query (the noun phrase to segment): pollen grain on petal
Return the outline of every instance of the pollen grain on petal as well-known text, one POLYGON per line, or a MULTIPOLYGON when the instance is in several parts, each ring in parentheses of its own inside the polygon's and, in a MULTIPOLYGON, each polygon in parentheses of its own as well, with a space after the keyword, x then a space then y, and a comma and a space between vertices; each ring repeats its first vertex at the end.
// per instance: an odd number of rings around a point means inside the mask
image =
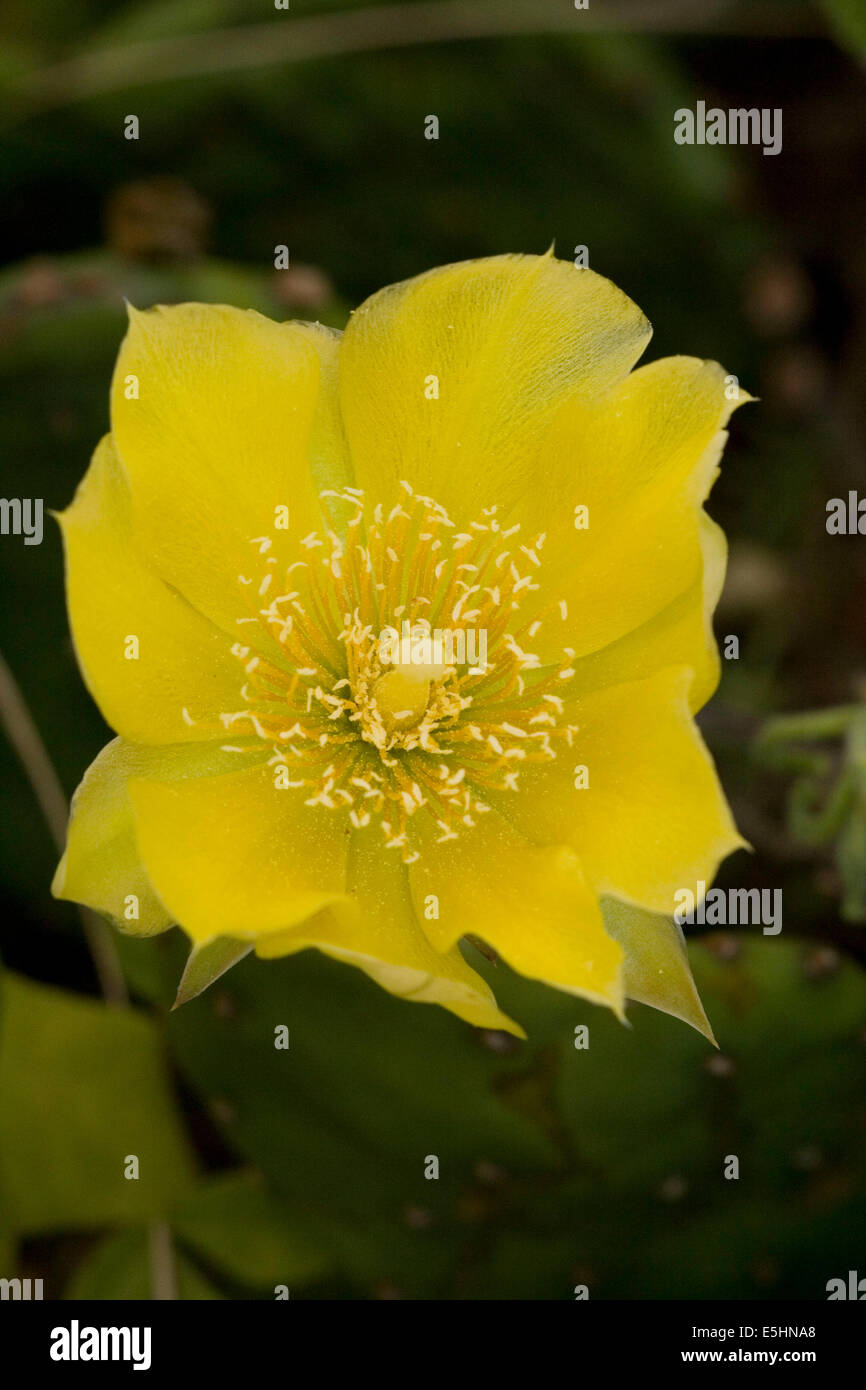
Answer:
POLYGON ((441 505, 402 482, 399 496, 368 501, 358 488, 327 491, 332 518, 345 508, 342 524, 297 536, 281 534, 279 555, 266 535, 250 539, 261 572, 238 577, 243 608, 235 623, 245 625, 245 640, 229 648, 241 667, 238 708, 220 716, 223 731, 271 745, 274 769, 293 770, 278 785, 344 817, 356 831, 377 825, 386 845, 411 864, 419 857, 412 818, 429 816, 442 844, 473 828, 489 808, 484 797, 492 791, 517 792, 523 765, 555 759, 558 745, 572 745, 575 726, 562 723, 563 700, 555 691, 575 673, 565 648, 561 664, 543 666, 530 645, 546 610, 566 616, 563 600, 544 594, 543 535, 504 552, 501 541, 520 534, 519 520, 505 527, 498 505, 487 507, 478 518, 455 522, 441 505))

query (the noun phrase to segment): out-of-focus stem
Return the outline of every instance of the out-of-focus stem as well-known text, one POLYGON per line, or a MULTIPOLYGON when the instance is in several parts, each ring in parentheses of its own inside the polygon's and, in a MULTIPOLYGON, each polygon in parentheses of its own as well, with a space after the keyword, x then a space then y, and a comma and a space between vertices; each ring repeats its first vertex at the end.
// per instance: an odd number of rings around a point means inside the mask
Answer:
MULTIPOLYGON (((68 805, 59 779, 22 693, 8 665, 0 653, 0 719, 9 741, 23 767, 47 825, 59 852, 63 852, 68 816, 68 805)), ((128 1004, 128 995, 119 959, 108 927, 99 917, 85 909, 79 909, 85 937, 103 996, 108 1003, 118 1007, 128 1004)))
POLYGON ((161 1220, 152 1220, 148 1227, 148 1250, 152 1300, 172 1301, 178 1298, 174 1252, 171 1229, 167 1221, 161 1220))
MULTIPOLYGON (((59 852, 64 849, 68 808, 61 784, 21 691, 4 659, 0 653, 0 718, 10 743, 20 760, 59 852)), ((119 959, 108 926, 95 914, 80 908, 80 914, 86 939, 104 998, 108 1004, 121 1007, 129 1006, 129 998, 119 959)), ((173 1300, 177 1298, 175 1263, 171 1231, 167 1222, 155 1219, 148 1228, 148 1259, 152 1299, 173 1300)))
POLYGON ((775 717, 769 720, 761 731, 757 742, 761 747, 782 742, 821 740, 841 737, 847 732, 852 721, 862 710, 862 705, 850 705, 775 717))
POLYGON ((794 6, 787 0, 706 0, 699 6, 679 0, 615 0, 578 10, 567 0, 425 0, 421 3, 383 5, 312 16, 296 16, 289 11, 278 21, 136 43, 121 48, 94 49, 26 76, 17 90, 33 108, 47 109, 107 92, 156 82, 236 72, 333 56, 437 42, 558 33, 579 37, 589 32, 668 33, 708 33, 785 36, 822 32, 820 20, 807 6, 794 6))

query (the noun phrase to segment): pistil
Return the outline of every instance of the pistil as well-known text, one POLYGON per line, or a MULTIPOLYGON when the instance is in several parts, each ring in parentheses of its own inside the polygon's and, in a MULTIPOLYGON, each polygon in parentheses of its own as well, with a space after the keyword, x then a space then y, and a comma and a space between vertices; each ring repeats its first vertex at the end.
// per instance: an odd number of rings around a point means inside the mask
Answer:
POLYGON ((459 531, 442 506, 403 483, 398 501, 370 506, 357 488, 323 494, 323 502, 351 509, 344 527, 300 537, 282 571, 269 537, 254 538, 262 574, 238 577, 247 610, 237 621, 245 637, 231 648, 244 670, 240 708, 219 717, 234 741, 222 747, 246 751, 258 739, 270 745, 278 785, 346 815, 357 830, 378 821, 388 847, 399 849, 406 863, 417 857, 410 822, 419 811, 432 816, 444 842, 471 828, 489 808, 483 797, 493 791, 517 791, 522 767, 556 758, 556 746, 571 745, 577 728, 566 721, 563 691, 575 673, 567 647, 561 664, 545 667, 526 645, 543 620, 526 621, 520 611, 531 594, 533 616, 539 611, 542 535, 524 543, 518 522, 502 529, 496 505, 459 531), (467 626, 485 633, 485 663, 460 665, 432 639, 437 631, 464 632, 467 626), (393 634, 408 625, 412 644, 393 645, 393 634))

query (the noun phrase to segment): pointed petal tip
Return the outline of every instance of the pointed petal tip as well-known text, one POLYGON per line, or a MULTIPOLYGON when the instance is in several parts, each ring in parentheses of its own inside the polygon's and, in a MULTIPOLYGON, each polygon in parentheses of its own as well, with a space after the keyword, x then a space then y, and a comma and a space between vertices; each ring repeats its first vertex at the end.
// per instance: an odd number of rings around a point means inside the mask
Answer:
POLYGON ((479 1033, 506 1033, 522 1041, 528 1041, 528 1035, 522 1026, 499 1008, 493 995, 485 995, 481 1003, 464 1012, 460 1007, 450 1009, 457 1017, 461 1017, 479 1033))
POLYGON ((217 936, 203 942, 193 942, 187 962, 178 985, 177 993, 171 1008, 172 1012, 197 997, 242 959, 253 949, 253 943, 223 936, 217 936))
MULTIPOLYGON (((699 1034, 717 1050, 721 1050, 700 999, 696 999, 694 1009, 689 1012, 667 1009, 660 1010, 671 1018, 685 1024, 699 1034)), ((632 1031, 635 1023, 624 1014, 617 1014, 618 1021, 632 1031)), ((658 1005, 649 1003, 645 1000, 630 999, 628 1003, 637 1003, 648 1009, 658 1009, 658 1005)))
POLYGON ((521 1025, 503 1013, 499 1012, 495 1027, 497 1031, 504 1031, 515 1037, 520 1041, 528 1041, 528 1034, 521 1025))
POLYGON ((633 1026, 626 1013, 626 1009, 627 999, 620 988, 619 997, 607 1002, 609 1007, 619 1022, 630 1030, 633 1026))
POLYGON ((58 863, 51 882, 50 888, 51 896, 59 900, 65 900, 64 895, 67 873, 67 853, 64 851, 58 863))
POLYGON ((673 1015, 696 1031, 717 1050, 721 1050, 718 1043, 700 997, 696 994, 696 1005, 692 1017, 684 1014, 673 1015))

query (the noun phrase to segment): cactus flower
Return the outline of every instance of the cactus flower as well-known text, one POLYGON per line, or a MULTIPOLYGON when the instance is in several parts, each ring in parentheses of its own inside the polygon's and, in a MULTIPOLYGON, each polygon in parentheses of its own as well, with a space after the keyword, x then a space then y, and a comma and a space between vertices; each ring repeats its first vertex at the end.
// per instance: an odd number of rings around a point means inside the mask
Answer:
POLYGON ((725 573, 725 538, 701 507, 716 476, 732 401, 719 365, 678 356, 633 369, 651 334, 646 318, 609 280, 548 256, 503 256, 441 268, 375 294, 354 313, 345 333, 220 306, 187 304, 131 313, 111 388, 111 429, 62 517, 71 630, 85 682, 117 737, 94 761, 77 792, 54 893, 91 906, 138 935, 180 924, 198 952, 281 956, 312 947, 360 968, 396 996, 440 1004, 474 1025, 517 1031, 458 944, 477 937, 521 974, 621 1011, 628 996, 684 1016, 682 942, 669 922, 678 888, 712 879, 722 858, 742 844, 693 716, 714 691, 720 668, 710 620, 725 573))

